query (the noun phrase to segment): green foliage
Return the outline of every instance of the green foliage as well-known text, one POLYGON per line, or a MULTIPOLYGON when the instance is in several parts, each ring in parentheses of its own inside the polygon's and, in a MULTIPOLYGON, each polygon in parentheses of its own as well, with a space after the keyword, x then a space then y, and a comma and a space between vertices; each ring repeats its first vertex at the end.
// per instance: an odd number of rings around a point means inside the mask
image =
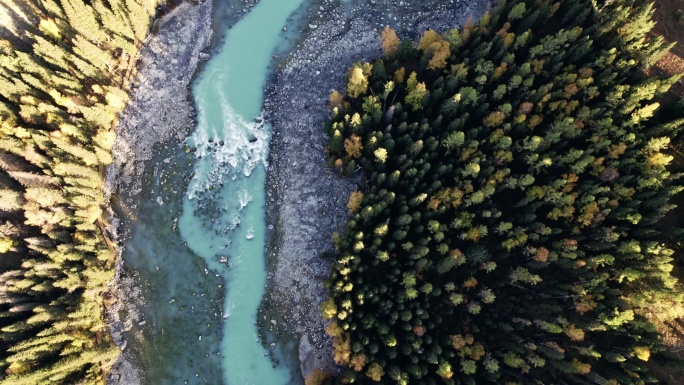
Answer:
POLYGON ((0 0, 2 8, 23 10, 28 20, 36 20, 18 35, 4 34, 9 40, 0 40, 0 258, 3 262, 0 266, 0 384, 48 384, 103 383, 102 374, 119 354, 105 325, 103 295, 113 274, 113 257, 99 226, 104 200, 100 167, 110 163, 114 134, 111 130, 116 114, 123 109, 127 100, 125 76, 147 32, 155 3, 147 0, 33 0, 17 3, 13 0, 0 0))
POLYGON ((672 85, 672 79, 647 78, 642 70, 667 49, 659 39, 644 39, 652 24, 650 4, 640 0, 605 2, 578 0, 555 2, 520 0, 499 2, 498 9, 479 22, 441 35, 428 30, 416 48, 403 42, 383 65, 382 75, 368 72, 363 92, 349 91, 338 104, 347 106, 346 115, 333 115, 329 154, 342 165, 359 164, 367 179, 363 197, 336 243, 339 254, 331 272, 328 299, 323 307, 327 317, 335 317, 335 357, 362 354, 367 367, 351 366, 349 358, 337 361, 350 367, 346 378, 364 377, 384 383, 455 384, 589 383, 637 385, 653 381, 642 364, 662 346, 651 320, 680 313, 663 309, 681 307, 680 284, 670 275, 672 255, 669 243, 682 229, 662 228, 657 224, 672 207, 669 198, 682 189, 681 180, 666 169, 672 158, 665 152, 684 117, 674 109, 667 118, 657 114, 656 99, 672 85), (365 100, 364 95, 384 95, 380 113, 365 100), (444 44, 451 53, 431 63, 444 44), (395 74, 393 86, 386 89, 386 74, 395 74), (339 143, 364 143, 346 150, 339 143), (350 124, 357 113, 361 124, 350 124))

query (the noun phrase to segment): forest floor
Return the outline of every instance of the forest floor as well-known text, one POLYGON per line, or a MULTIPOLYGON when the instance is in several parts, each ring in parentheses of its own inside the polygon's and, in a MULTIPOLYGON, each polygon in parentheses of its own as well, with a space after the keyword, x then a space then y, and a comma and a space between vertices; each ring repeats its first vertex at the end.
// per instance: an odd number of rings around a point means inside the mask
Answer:
MULTIPOLYGON (((663 36, 667 42, 677 42, 670 52, 663 57, 660 61, 656 63, 656 68, 666 74, 671 75, 684 72, 684 3, 680 0, 658 0, 655 5, 655 10, 654 19, 657 23, 652 32, 663 36)), ((670 93, 675 98, 684 96, 684 84, 680 82, 673 86, 670 93)))
MULTIPOLYGON (((655 10, 654 19, 657 23, 653 30, 654 34, 663 36, 668 43, 677 42, 675 46, 656 64, 655 68, 663 74, 672 75, 684 72, 684 3, 680 0, 658 0, 655 4, 655 10)), ((664 343, 668 346, 663 358, 649 361, 649 369, 663 384, 672 385, 681 384, 681 379, 684 372, 684 320, 680 318, 667 324, 661 331, 664 335, 664 343)), ((684 96, 684 81, 680 81, 674 84, 664 101, 673 102, 684 96)), ((681 153, 676 153, 675 158, 674 171, 680 171, 684 165, 684 158, 681 153)), ((681 209, 677 209, 675 215, 678 221, 681 209)), ((677 201, 684 201, 684 196, 680 195, 677 201)), ((676 272, 682 273, 680 268, 676 272)), ((680 206, 683 202, 677 202, 680 206)))

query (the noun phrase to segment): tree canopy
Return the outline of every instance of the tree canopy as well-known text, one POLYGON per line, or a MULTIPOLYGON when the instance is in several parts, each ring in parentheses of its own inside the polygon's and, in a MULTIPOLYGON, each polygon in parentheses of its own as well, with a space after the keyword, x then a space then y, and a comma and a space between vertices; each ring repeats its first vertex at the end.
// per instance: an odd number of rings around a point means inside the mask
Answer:
POLYGON ((2 26, 0 42, 0 384, 29 384, 102 383, 102 375, 120 353, 112 341, 103 314, 105 285, 112 278, 115 257, 106 244, 102 220, 104 204, 101 168, 111 162, 110 150, 114 142, 113 123, 128 99, 125 88, 141 42, 145 38, 156 3, 150 0, 36 0, 24 1, 0 0, 2 11, 15 11, 14 25, 2 26))
POLYGON ((331 297, 321 306, 334 342, 334 360, 349 369, 341 382, 404 384, 642 384, 654 381, 643 365, 662 345, 648 309, 662 302, 681 307, 680 285, 672 275, 671 239, 681 239, 682 228, 658 226, 662 216, 674 207, 669 198, 682 190, 680 175, 670 174, 668 146, 683 125, 684 116, 665 119, 658 115, 658 99, 678 78, 647 77, 645 70, 669 49, 660 38, 645 38, 652 24, 652 4, 643 0, 603 1, 501 0, 494 11, 474 23, 442 33, 427 30, 416 46, 408 40, 398 44, 389 30, 382 31, 384 56, 369 63, 358 63, 350 70, 347 91, 331 96, 332 119, 328 124, 330 164, 347 175, 362 170, 368 184, 350 198, 351 217, 336 244, 338 252, 327 286, 331 297))

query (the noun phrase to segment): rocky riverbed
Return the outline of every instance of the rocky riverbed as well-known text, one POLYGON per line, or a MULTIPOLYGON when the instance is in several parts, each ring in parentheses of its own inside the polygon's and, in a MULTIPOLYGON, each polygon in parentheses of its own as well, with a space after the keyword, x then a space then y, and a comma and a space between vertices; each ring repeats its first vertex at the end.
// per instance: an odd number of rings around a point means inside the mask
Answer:
MULTIPOLYGON (((356 187, 362 177, 343 178, 334 170, 325 167, 324 151, 326 140, 322 127, 329 114, 327 101, 330 91, 343 88, 346 69, 356 61, 371 59, 380 54, 379 31, 386 23, 396 28, 402 37, 416 38, 418 32, 430 28, 442 30, 463 24, 468 16, 476 18, 492 5, 489 0, 414 1, 351 0, 342 5, 337 1, 314 0, 309 5, 309 15, 297 45, 288 57, 281 59, 267 86, 266 114, 273 127, 268 173, 267 197, 270 240, 267 250, 269 277, 267 293, 259 315, 260 329, 280 341, 296 341, 289 353, 299 357, 303 376, 316 367, 335 370, 331 355, 331 344, 324 331, 325 323, 318 308, 325 296, 323 284, 333 260, 320 258, 321 251, 332 251, 331 233, 341 230, 347 218, 346 204, 349 195, 356 187)), ((106 190, 127 203, 129 208, 134 211, 138 205, 145 170, 161 146, 172 144, 176 147, 195 125, 195 113, 190 97, 190 84, 202 60, 206 60, 212 34, 212 0, 201 2, 184 2, 162 18, 143 48, 129 104, 120 116, 113 153, 114 163, 106 172, 106 190)), ((125 332, 146 322, 140 315, 145 299, 134 276, 125 273, 120 257, 108 312, 113 338, 123 351, 126 347, 125 332)), ((134 366, 122 356, 111 372, 108 383, 129 385, 144 382, 134 366)), ((238 15, 247 11, 254 1, 237 2, 230 7, 238 15)), ((112 233, 116 236, 118 219, 112 218, 112 233)))
MULTIPOLYGON (((189 86, 204 50, 209 44, 212 32, 211 27, 212 0, 208 0, 199 4, 183 3, 156 22, 158 30, 145 41, 137 66, 137 75, 132 85, 130 102, 120 116, 116 130, 117 138, 112 151, 114 162, 106 171, 106 195, 115 195, 128 202, 133 211, 137 206, 136 197, 140 192, 145 166, 153 157, 156 147, 174 137, 181 140, 194 125, 194 110, 189 97, 189 86)), ((111 285, 112 302, 107 311, 113 339, 123 352, 128 342, 124 338, 124 332, 143 321, 140 313, 144 306, 144 299, 140 289, 141 283, 136 281, 135 276, 124 273, 123 259, 119 255, 115 278, 111 285)), ((141 383, 141 375, 134 365, 122 354, 112 369, 108 380, 108 384, 136 385, 141 383)), ((117 239, 120 220, 112 216, 112 232, 117 239)))
POLYGON ((267 190, 270 227, 275 231, 268 246, 269 286, 262 308, 269 318, 279 321, 269 323, 261 318, 262 327, 299 341, 298 353, 302 372, 305 377, 316 367, 332 372, 338 371, 332 359, 331 342, 324 330, 326 325, 318 308, 326 295, 323 285, 333 260, 319 257, 323 251, 333 251, 331 233, 341 231, 348 216, 346 205, 349 196, 361 180, 361 175, 343 179, 337 171, 326 167, 324 151, 327 138, 323 130, 325 120, 329 117, 328 96, 334 89, 341 90, 344 86, 346 69, 358 60, 369 60, 380 55, 380 30, 386 24, 393 26, 405 37, 413 37, 427 29, 444 30, 462 25, 470 15, 475 19, 491 7, 491 1, 372 1, 345 8, 336 2, 317 2, 312 5, 308 27, 298 45, 274 76, 265 105, 267 115, 273 126, 273 136, 271 140, 267 190))

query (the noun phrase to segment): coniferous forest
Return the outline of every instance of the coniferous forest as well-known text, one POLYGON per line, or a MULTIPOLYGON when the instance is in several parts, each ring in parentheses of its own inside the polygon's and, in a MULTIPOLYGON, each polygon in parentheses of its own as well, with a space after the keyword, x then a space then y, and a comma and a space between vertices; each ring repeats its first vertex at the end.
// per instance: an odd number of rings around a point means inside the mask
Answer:
POLYGON ((28 384, 104 383, 103 375, 120 352, 112 342, 104 316, 105 283, 113 276, 115 257, 104 232, 103 167, 111 162, 110 152, 115 136, 113 129, 116 115, 127 102, 126 88, 142 42, 146 36, 156 4, 155 0, 0 0, 0 4, 12 18, 12 23, 0 25, 0 384, 28 384))
MULTIPOLYGON (((650 36, 653 9, 650 1, 544 0, 501 0, 493 12, 456 30, 424 33, 417 46, 386 27, 382 34, 383 58, 349 68, 346 92, 330 94, 331 120, 327 125, 329 163, 346 175, 362 172, 364 181, 349 199, 350 218, 341 234, 332 235, 338 252, 327 285, 330 297, 321 307, 334 341, 334 360, 348 369, 339 382, 403 384, 573 384, 638 385, 657 381, 646 371, 646 362, 664 348, 657 327, 681 314, 681 285, 672 274, 674 247, 683 229, 661 221, 675 206, 671 198, 682 190, 681 175, 667 171, 673 157, 668 149, 679 133, 684 117, 659 114, 659 99, 679 77, 661 78, 650 75, 650 67, 670 48, 658 37, 650 36)), ((308 383, 320 383, 327 376, 318 371, 308 383)))
MULTIPOLYGON (((672 47, 652 33, 653 0, 499 0, 494 11, 455 30, 424 32, 419 41, 401 40, 389 26, 382 31, 383 57, 353 65, 346 74, 346 89, 330 95, 331 120, 326 124, 328 164, 344 176, 361 175, 362 182, 348 200, 350 217, 342 233, 333 233, 335 263, 326 284, 330 298, 320 306, 333 342, 334 361, 346 371, 337 377, 316 369, 306 384, 370 383, 435 385, 534 384, 638 385, 658 382, 648 365, 666 349, 662 336, 668 324, 684 316, 681 243, 684 221, 672 215, 684 196, 682 177, 672 165, 684 123, 683 101, 663 109, 667 92, 680 78, 659 76, 651 67, 672 47)), ((108 295, 106 287, 115 270, 117 245, 107 238, 103 173, 111 158, 117 115, 125 106, 139 51, 154 15, 158 0, 1 0, 0 27, 0 385, 69 384, 102 384, 119 351, 112 341, 105 316, 108 295)))

